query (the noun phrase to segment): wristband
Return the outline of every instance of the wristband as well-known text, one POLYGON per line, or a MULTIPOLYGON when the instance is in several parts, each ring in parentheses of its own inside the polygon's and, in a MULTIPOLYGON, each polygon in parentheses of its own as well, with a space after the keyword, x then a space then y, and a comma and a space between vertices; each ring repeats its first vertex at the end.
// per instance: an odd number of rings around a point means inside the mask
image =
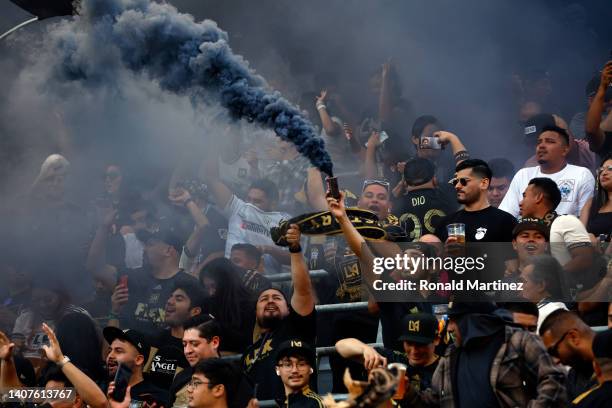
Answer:
POLYGON ((325 104, 317 104, 316 107, 317 110, 327 109, 325 104))
POLYGON ((455 161, 461 161, 469 159, 470 156, 467 150, 463 150, 458 152, 454 155, 455 161))
POLYGON ((292 253, 300 253, 302 250, 301 246, 299 244, 296 246, 290 246, 289 248, 289 252, 292 253))
POLYGON ((68 356, 64 356, 60 362, 56 363, 57 366, 61 368, 63 368, 65 364, 66 364, 71 361, 69 357, 68 356))

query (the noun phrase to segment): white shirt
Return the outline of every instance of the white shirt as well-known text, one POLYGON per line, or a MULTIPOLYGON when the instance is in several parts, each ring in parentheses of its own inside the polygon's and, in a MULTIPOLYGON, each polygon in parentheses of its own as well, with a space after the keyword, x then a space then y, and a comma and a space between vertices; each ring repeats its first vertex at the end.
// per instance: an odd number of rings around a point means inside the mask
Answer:
POLYGON ((557 259, 562 266, 568 263, 572 259, 569 251, 573 248, 581 246, 591 246, 591 242, 587 231, 583 224, 577 217, 569 215, 562 215, 555 218, 550 227, 550 235, 551 255, 557 259))
POLYGON ((561 192, 561 201, 555 211, 560 214, 568 214, 579 216, 581 210, 585 204, 593 195, 595 184, 595 180, 592 174, 587 168, 568 164, 561 171, 551 174, 545 174, 541 172, 540 166, 523 168, 519 170, 512 180, 507 193, 499 207, 499 209, 506 211, 516 217, 519 215, 519 203, 522 199, 522 195, 532 178, 543 177, 549 178, 555 181, 561 192))
POLYGON ((225 252, 225 257, 229 259, 232 246, 238 243, 248 243, 254 245, 275 245, 270 236, 270 228, 277 226, 282 219, 288 220, 290 217, 287 213, 277 212, 267 212, 263 211, 254 205, 246 202, 233 195, 223 211, 228 219, 228 233, 225 252))

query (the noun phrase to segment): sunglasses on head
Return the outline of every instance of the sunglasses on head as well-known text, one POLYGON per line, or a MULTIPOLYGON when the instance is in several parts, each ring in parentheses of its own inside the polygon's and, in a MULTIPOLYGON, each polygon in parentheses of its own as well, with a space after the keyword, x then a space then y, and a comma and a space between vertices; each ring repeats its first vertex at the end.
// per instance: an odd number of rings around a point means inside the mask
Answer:
POLYGON ((363 184, 362 191, 364 191, 368 186, 373 185, 378 185, 383 186, 388 192, 390 187, 390 183, 386 181, 382 180, 370 179, 369 180, 365 180, 363 184))

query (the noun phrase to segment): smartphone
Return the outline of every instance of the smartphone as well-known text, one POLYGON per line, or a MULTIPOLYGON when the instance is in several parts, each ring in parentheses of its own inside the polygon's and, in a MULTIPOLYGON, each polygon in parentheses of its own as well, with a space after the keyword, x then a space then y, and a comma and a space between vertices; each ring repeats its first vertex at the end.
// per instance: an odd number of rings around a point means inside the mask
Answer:
MULTIPOLYGON (((384 131, 380 131, 380 142, 381 144, 385 142, 389 137, 387 133, 384 131)), ((368 146, 368 142, 366 142, 365 145, 366 148, 368 146)))
POLYGON ((329 191, 330 196, 336 199, 340 199, 340 192, 339 190, 337 177, 327 177, 326 180, 328 185, 329 191))
POLYGON ((119 279, 118 284, 127 288, 128 286, 128 277, 127 275, 123 275, 119 277, 119 279))
POLYGON ((115 387, 111 398, 115 401, 120 402, 124 401, 127 388, 129 380, 132 374, 132 370, 124 364, 119 363, 117 371, 114 378, 114 385, 115 387))
POLYGON ((442 146, 439 141, 439 138, 434 136, 423 136, 420 140, 420 148, 423 149, 441 150, 442 146))

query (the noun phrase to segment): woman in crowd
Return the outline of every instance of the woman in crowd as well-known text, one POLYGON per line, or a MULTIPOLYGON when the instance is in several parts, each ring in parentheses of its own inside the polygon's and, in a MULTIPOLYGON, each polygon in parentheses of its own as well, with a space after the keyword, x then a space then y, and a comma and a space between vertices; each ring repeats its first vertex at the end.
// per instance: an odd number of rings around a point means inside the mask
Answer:
POLYGON ((242 282, 239 270, 226 258, 218 258, 206 264, 200 273, 199 278, 208 296, 206 313, 213 315, 219 322, 223 333, 222 337, 223 341, 220 346, 221 351, 237 353, 243 352, 247 346, 252 343, 253 331, 255 320, 254 308, 255 304, 255 299, 242 282))
POLYGON ((581 215, 581 220, 586 226, 588 232, 598 239, 603 235, 606 241, 610 242, 612 230, 612 152, 604 158, 598 171, 597 183, 592 201, 586 205, 581 215))

